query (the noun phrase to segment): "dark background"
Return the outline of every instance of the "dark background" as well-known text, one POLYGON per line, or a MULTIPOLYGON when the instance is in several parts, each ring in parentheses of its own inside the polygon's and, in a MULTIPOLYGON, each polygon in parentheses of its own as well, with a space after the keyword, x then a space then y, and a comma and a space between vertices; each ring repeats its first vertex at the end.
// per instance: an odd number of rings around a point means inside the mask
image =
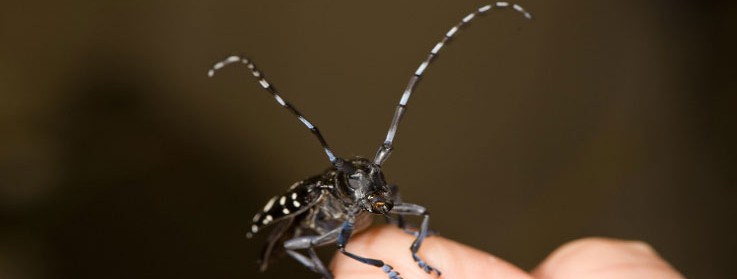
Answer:
MULTIPOLYGON (((372 155, 383 139, 396 103, 409 77, 442 34, 484 1, 240 1, 13 1, 0 7, 0 278, 318 278, 287 259, 263 274, 257 272, 256 259, 264 235, 250 241, 245 238, 251 217, 270 198, 298 180, 320 172, 330 165, 311 134, 267 95, 241 66, 228 69, 212 80, 205 76, 212 63, 234 52, 251 56, 289 100, 318 125, 339 156, 372 155)), ((537 18, 530 22, 509 11, 491 14, 464 30, 428 71, 398 134, 395 153, 383 168, 388 180, 401 186, 404 199, 430 207, 433 227, 447 237, 475 246, 529 269, 563 242, 590 235, 646 240, 688 278, 729 278, 737 249, 736 149, 735 4, 731 1, 520 1, 537 18)))

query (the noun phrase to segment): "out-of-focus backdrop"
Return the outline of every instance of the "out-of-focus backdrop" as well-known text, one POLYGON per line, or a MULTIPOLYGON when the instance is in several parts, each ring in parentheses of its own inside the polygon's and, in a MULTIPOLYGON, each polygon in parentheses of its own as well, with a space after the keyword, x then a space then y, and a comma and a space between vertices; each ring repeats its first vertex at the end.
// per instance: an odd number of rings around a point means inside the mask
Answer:
MULTIPOLYGON (((216 61, 235 52, 252 57, 284 95, 315 123, 339 156, 372 155, 385 136, 395 105, 412 72, 447 30, 485 1, 102 1, 15 1, 3 4, 0 13, 0 278, 317 278, 290 260, 282 260, 265 273, 259 273, 255 263, 264 235, 248 241, 245 237, 252 214, 294 182, 324 170, 329 164, 313 136, 267 95, 242 66, 229 68, 210 80, 206 70, 216 61)), ((432 227, 446 236, 490 252, 530 270, 560 243, 589 235, 646 240, 680 271, 692 278, 731 278, 737 246, 736 152, 735 3, 731 1, 520 1, 536 17, 530 22, 510 10, 487 15, 465 28, 427 71, 398 133, 395 152, 384 168, 388 180, 401 186, 404 199, 427 206, 433 214, 432 227)))

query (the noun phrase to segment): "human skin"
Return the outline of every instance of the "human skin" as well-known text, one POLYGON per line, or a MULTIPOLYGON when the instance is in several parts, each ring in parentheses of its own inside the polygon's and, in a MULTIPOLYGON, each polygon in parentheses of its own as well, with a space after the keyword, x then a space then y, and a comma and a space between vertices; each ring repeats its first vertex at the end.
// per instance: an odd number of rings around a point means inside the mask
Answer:
MULTIPOLYGON (((433 236, 425 239, 420 250, 419 254, 425 261, 443 272, 442 278, 450 278, 538 279, 574 279, 578 278, 597 279, 608 279, 619 278, 638 279, 642 278, 657 279, 685 278, 665 261, 648 245, 642 242, 600 238, 587 238, 573 241, 563 245, 550 254, 540 265, 530 272, 525 271, 495 256, 457 242, 438 236, 433 236)), ((437 278, 435 272, 431 275, 424 272, 412 259, 409 249, 414 237, 395 227, 389 226, 380 226, 352 237, 345 249, 361 256, 380 259, 392 266, 406 279, 437 278)), ((387 276, 381 269, 358 262, 338 252, 330 263, 336 279, 382 278, 387 276)))

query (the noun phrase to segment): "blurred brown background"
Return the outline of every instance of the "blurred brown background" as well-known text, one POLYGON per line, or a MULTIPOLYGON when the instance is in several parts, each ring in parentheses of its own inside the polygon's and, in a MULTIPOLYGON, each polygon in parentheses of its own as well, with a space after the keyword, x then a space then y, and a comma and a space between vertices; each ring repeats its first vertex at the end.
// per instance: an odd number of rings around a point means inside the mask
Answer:
MULTIPOLYGON (((212 80, 205 76, 212 63, 234 52, 253 58, 288 99, 317 124, 340 156, 373 155, 383 137, 407 79, 443 33, 484 1, 280 1, 15 1, 0 8, 0 278, 318 278, 288 259, 266 273, 258 273, 255 262, 264 235, 250 241, 245 238, 251 216, 270 198, 298 180, 322 171, 329 164, 311 134, 260 89, 244 68, 227 69, 212 80)), ((398 135, 395 153, 384 167, 388 180, 401 186, 404 199, 428 206, 434 214, 431 225, 445 236, 483 249, 530 270, 560 243, 591 235, 646 240, 689 278, 731 278, 737 247, 736 151, 735 6, 732 1, 521 1, 537 17, 532 23, 509 11, 485 17, 465 29, 427 72, 398 135)))

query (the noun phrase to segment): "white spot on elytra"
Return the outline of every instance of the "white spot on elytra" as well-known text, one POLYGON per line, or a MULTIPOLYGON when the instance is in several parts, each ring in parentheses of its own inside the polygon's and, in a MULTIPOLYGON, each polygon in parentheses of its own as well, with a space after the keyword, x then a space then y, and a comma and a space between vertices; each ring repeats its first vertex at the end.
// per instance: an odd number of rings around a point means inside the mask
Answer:
POLYGON ((479 12, 482 13, 483 13, 491 9, 492 7, 491 5, 487 5, 485 6, 484 6, 478 9, 479 12))
POLYGON ((286 200, 286 196, 282 196, 279 200, 279 204, 283 206, 284 205, 285 205, 286 200))
POLYGON ((499 7, 508 7, 509 5, 509 3, 507 2, 498 2, 495 4, 499 7))
POLYGON ((262 79, 260 79, 259 82, 263 88, 268 88, 270 86, 268 82, 266 80, 262 79))
POLYGON ((251 228, 252 233, 257 233, 258 231, 258 226, 256 225, 252 225, 251 228))
POLYGON ((295 208, 299 208, 301 205, 298 201, 294 200, 292 203, 295 208))
POLYGON ((297 193, 293 193, 292 192, 291 197, 292 200, 296 200, 297 196, 297 193))
POLYGON ((282 213, 285 214, 289 214, 290 212, 287 208, 283 208, 282 213))
POLYGON ((261 214, 259 214, 261 213, 257 214, 253 217, 252 222, 255 222, 253 223, 257 222, 260 217, 261 214))
POLYGON ((273 217, 270 215, 266 215, 266 216, 263 221, 262 220, 263 225, 267 225, 268 224, 272 221, 273 221, 273 217))
POLYGON ((269 211, 273 205, 276 200, 276 197, 273 197, 273 198, 269 200, 267 204, 265 206, 263 210, 265 212, 269 211))

